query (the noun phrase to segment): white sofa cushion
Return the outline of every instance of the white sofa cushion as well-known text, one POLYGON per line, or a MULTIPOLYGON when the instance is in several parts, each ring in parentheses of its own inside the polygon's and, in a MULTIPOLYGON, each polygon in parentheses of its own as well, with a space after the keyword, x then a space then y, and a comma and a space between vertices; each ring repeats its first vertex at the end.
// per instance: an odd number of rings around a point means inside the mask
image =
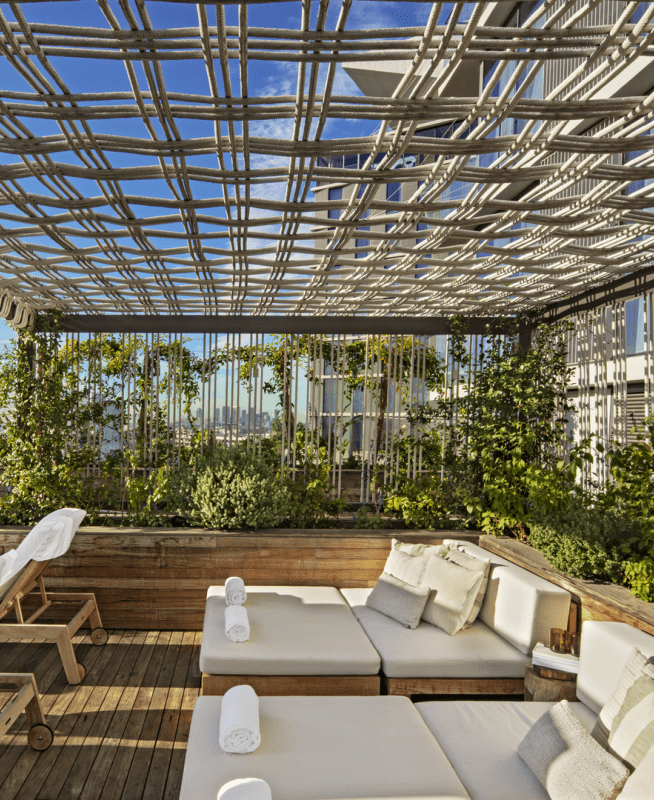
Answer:
POLYGON ((450 635, 457 634, 465 625, 474 605, 484 578, 486 566, 479 561, 481 568, 474 570, 465 568, 436 555, 432 555, 429 559, 422 577, 421 585, 430 590, 428 598, 422 614, 422 619, 440 628, 450 635))
POLYGON ((610 699, 634 646, 638 648, 645 657, 654 656, 654 636, 634 628, 626 623, 587 620, 583 623, 582 630, 579 669, 577 681, 577 698, 597 714, 610 699))
MULTIPOLYGON (((473 800, 549 800, 548 795, 535 776, 517 754, 518 745, 533 725, 553 704, 498 701, 430 701, 416 703, 416 708, 439 743, 473 800)), ((591 730, 596 717, 580 703, 572 703, 571 708, 587 730, 591 730)))
POLYGON ((248 586, 246 607, 250 624, 250 640, 236 645, 227 638, 224 628, 224 586, 213 586, 208 589, 200 657, 200 669, 209 674, 260 675, 375 675, 379 672, 380 658, 338 590, 332 587, 318 587, 248 586))
POLYGON ((634 647, 622 673, 619 681, 607 704, 601 710, 592 734, 600 744, 620 759, 632 770, 636 768, 650 749, 654 746, 654 663, 650 662, 638 649, 634 647))
POLYGON ((643 800, 651 795, 654 784, 654 746, 648 752, 635 770, 628 779, 622 791, 618 797, 618 800, 643 800))
POLYGON ((464 552, 478 558, 491 560, 490 575, 485 597, 478 618, 526 655, 530 655, 538 642, 549 642, 549 628, 556 627, 567 628, 570 600, 569 592, 530 572, 478 546, 455 540, 446 540, 444 544, 458 544, 464 552))
POLYGON ((221 697, 199 697, 193 711, 179 800, 216 800, 219 789, 230 780, 254 775, 268 782, 273 798, 280 800, 340 800, 362 798, 419 798, 423 800, 468 800, 469 796, 439 745, 430 733, 408 698, 392 697, 260 697, 261 746, 254 753, 243 755, 228 754, 221 751, 217 742, 221 697))
POLYGON ((567 700, 562 700, 543 714, 535 723, 518 746, 518 754, 546 789, 552 800, 614 800, 618 792, 624 785, 630 773, 629 769, 614 756, 604 749, 583 726, 571 710, 567 700))
POLYGON ((523 654, 479 620, 475 621, 469 628, 453 636, 422 620, 415 630, 408 630, 390 618, 366 606, 366 599, 372 589, 364 588, 345 588, 340 591, 351 607, 366 633, 381 656, 383 672, 389 677, 464 678, 492 678, 496 677, 523 678, 525 670, 531 659, 523 654))

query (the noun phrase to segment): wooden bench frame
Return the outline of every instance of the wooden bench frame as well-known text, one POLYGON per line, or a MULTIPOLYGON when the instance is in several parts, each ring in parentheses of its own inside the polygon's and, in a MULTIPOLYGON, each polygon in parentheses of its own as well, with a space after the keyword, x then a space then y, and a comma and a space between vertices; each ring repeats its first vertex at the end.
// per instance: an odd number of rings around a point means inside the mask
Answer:
POLYGON ((273 696, 318 695, 344 696, 363 695, 380 695, 380 675, 331 676, 313 675, 306 676, 280 675, 223 675, 202 673, 201 696, 224 695, 227 690, 235 686, 247 684, 253 687, 258 695, 273 696))
POLYGON ((9 588, 0 602, 0 635, 4 635, 12 639, 35 639, 41 641, 56 642, 68 682, 72 685, 80 684, 85 675, 84 667, 77 663, 72 643, 72 637, 88 619, 91 630, 91 640, 93 644, 102 645, 107 641, 107 635, 103 628, 94 593, 47 593, 43 580, 43 575, 51 560, 41 561, 30 561, 9 588), (34 621, 54 604, 82 605, 68 624, 34 624, 34 621), (40 600, 40 605, 25 619, 23 612, 22 601, 27 598, 40 600), (16 618, 15 623, 1 621, 13 608, 16 618))
POLYGON ((0 673, 0 692, 10 692, 14 695, 0 712, 0 737, 6 733, 23 712, 25 712, 31 729, 28 734, 28 742, 33 749, 41 751, 47 749, 53 741, 53 733, 46 720, 41 704, 35 679, 33 673, 0 673))
POLYGON ((469 694, 490 695, 515 695, 524 696, 524 678, 389 678, 383 674, 382 679, 387 695, 399 695, 409 697, 413 695, 465 695, 469 694))

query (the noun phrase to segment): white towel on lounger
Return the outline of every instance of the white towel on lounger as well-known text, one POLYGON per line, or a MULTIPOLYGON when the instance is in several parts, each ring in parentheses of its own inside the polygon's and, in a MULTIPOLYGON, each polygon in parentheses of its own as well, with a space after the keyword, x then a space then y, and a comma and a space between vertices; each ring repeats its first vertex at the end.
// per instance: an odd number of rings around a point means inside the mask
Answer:
POLYGON ((225 606, 225 632, 228 638, 234 642, 246 642, 249 638, 250 632, 250 628, 247 610, 242 606, 225 606))
POLYGON ((252 752, 258 748, 261 743, 259 721, 259 699, 253 688, 248 685, 239 685, 228 690, 222 698, 219 728, 219 745, 225 752, 243 754, 252 752))
POLYGON ((227 605, 242 605, 247 599, 247 594, 245 588, 244 582, 241 577, 231 576, 225 582, 225 601, 227 605))
POLYGON ((270 787, 266 781, 256 778, 243 778, 231 781, 222 786, 217 795, 217 800, 272 800, 272 796, 270 787))
POLYGON ((63 508, 49 514, 39 521, 16 549, 9 551, 3 555, 0 565, 0 596, 5 593, 19 574, 30 561, 45 561, 57 558, 65 553, 69 548, 72 540, 79 526, 86 515, 84 510, 73 508, 63 508))

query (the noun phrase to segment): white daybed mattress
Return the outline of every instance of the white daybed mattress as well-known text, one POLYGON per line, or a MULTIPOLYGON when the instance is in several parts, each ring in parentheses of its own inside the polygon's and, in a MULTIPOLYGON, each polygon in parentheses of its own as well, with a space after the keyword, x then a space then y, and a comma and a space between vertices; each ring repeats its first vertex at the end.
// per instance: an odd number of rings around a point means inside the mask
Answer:
MULTIPOLYGON (((415 707, 441 746, 448 759, 465 786, 472 800, 549 800, 549 795, 517 754, 517 747, 532 726, 554 703, 501 701, 429 701, 416 703, 415 707)), ((574 702, 569 705, 585 727, 591 731, 597 717, 582 703, 574 702)))
POLYGON ((214 800, 222 784, 238 778, 257 777, 266 780, 271 787, 273 800, 347 800, 370 798, 437 800, 467 800, 469 796, 443 752, 408 699, 401 697, 260 697, 261 746, 254 752, 246 755, 224 753, 219 747, 218 737, 221 697, 199 697, 194 708, 179 800, 214 800))
POLYGON ((236 644, 227 638, 224 631, 224 586, 213 586, 208 589, 200 657, 200 670, 205 673, 221 675, 376 675, 380 668, 380 657, 340 593, 334 587, 276 586, 248 586, 246 606, 250 625, 250 640, 236 644))
POLYGON ((398 622, 365 605, 366 599, 372 590, 367 588, 346 588, 341 591, 372 643, 381 656, 382 670, 388 678, 524 678, 525 668, 531 661, 531 657, 523 654, 480 620, 475 621, 471 627, 452 636, 435 626, 423 621, 413 630, 405 628, 398 622))

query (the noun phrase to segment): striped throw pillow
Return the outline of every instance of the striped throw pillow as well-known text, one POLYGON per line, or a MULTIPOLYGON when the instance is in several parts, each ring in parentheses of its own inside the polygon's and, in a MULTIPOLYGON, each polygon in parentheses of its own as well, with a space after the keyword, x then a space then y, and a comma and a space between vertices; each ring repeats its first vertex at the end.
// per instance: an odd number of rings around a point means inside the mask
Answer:
POLYGON ((478 572, 483 570, 483 577, 473 604, 469 614, 461 629, 464 630, 470 626, 475 620, 479 614, 488 585, 491 564, 490 559, 479 559, 456 549, 451 549, 445 557, 446 560, 471 571, 478 572))
POLYGON ((592 733, 596 740, 633 770, 636 768, 654 743, 654 665, 638 649, 634 648, 624 668, 613 694, 600 713, 592 733))
POLYGON ((411 555, 398 549, 392 548, 385 565, 383 572, 397 579, 414 587, 419 586, 428 560, 428 556, 418 555, 411 555))

